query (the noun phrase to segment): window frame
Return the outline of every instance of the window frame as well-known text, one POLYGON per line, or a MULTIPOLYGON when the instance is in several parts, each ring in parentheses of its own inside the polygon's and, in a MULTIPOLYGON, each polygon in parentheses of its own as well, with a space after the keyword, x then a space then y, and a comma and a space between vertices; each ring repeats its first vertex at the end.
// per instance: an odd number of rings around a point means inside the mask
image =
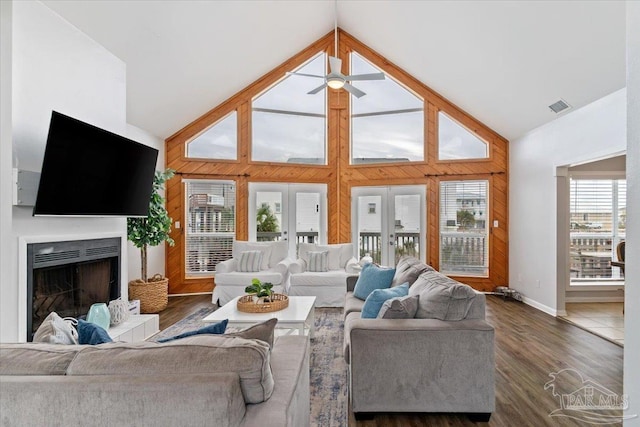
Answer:
POLYGON ((233 163, 237 164, 241 163, 241 147, 242 143, 241 138, 241 113, 237 107, 225 111, 224 113, 216 114, 216 118, 212 124, 185 140, 183 144, 182 156, 182 160, 188 162, 228 163, 233 163), (228 117, 235 112, 236 115, 236 159, 224 159, 200 157, 188 157, 188 146, 190 143, 228 117))
POLYGON ((480 125, 473 120, 456 112, 455 115, 444 109, 435 107, 432 118, 434 125, 434 161, 436 164, 463 163, 484 163, 494 161, 493 154, 493 136, 480 125), (439 124, 439 113, 445 114, 448 118, 456 123, 472 134, 482 140, 487 146, 487 157, 483 158, 442 159, 440 157, 439 124), (472 128, 477 128, 479 131, 473 131, 472 128))

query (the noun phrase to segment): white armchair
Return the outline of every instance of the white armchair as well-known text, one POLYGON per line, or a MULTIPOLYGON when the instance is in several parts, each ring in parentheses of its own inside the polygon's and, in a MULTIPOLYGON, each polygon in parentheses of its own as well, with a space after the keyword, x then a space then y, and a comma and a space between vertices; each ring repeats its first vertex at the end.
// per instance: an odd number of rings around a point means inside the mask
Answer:
POLYGON ((354 247, 352 243, 343 244, 321 245, 300 243, 298 247, 299 258, 289 265, 289 279, 288 294, 294 296, 316 296, 315 307, 343 307, 346 294, 346 277, 359 273, 357 258, 353 257, 354 247), (311 253, 326 252, 326 265, 318 265, 315 261, 311 262, 311 253))
POLYGON ((273 291, 280 293, 286 292, 289 266, 291 260, 287 259, 288 251, 288 241, 266 242, 256 242, 234 241, 232 252, 233 258, 222 262, 216 266, 215 283, 212 299, 213 303, 217 303, 222 306, 234 298, 245 294, 244 289, 251 284, 252 279, 256 278, 263 282, 268 282, 274 284, 273 291), (260 253, 255 265, 240 264, 241 258, 246 256, 250 252, 256 252, 260 253))

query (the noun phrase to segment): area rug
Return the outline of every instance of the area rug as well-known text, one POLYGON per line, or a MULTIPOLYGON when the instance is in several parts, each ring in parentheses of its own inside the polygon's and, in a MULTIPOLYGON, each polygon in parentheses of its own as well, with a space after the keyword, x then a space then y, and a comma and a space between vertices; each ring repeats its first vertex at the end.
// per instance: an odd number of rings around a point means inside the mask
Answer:
MULTIPOLYGON (((348 404, 347 391, 347 366, 343 356, 343 334, 344 326, 343 321, 342 308, 315 308, 315 335, 311 342, 310 367, 311 425, 319 427, 341 427, 347 425, 348 404)), ((207 325, 201 319, 214 310, 207 308, 202 308, 153 337, 154 341, 203 327, 207 325)))

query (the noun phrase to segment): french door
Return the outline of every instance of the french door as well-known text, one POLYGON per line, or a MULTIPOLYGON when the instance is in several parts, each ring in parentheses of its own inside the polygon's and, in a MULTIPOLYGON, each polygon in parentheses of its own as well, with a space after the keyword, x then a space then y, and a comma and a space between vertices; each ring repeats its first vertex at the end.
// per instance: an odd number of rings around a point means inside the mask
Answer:
POLYGON ((422 186, 388 186, 384 187, 352 187, 352 225, 353 241, 358 243, 358 257, 369 254, 375 262, 384 265, 396 265, 397 260, 403 255, 411 255, 425 262, 426 256, 426 188, 422 186))
POLYGON ((275 241, 284 240, 289 242, 289 256, 295 258, 297 254, 297 245, 302 242, 313 243, 327 243, 327 211, 326 207, 327 195, 327 188, 325 184, 293 184, 271 183, 249 183, 249 241, 275 241))

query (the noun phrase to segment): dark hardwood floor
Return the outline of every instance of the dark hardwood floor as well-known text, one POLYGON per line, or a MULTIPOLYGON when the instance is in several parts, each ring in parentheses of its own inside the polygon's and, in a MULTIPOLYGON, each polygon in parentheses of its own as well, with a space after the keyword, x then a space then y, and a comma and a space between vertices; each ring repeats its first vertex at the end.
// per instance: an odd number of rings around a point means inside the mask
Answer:
MULTIPOLYGON (((551 390, 544 390, 545 384, 553 379, 548 375, 569 368, 577 370, 585 380, 589 379, 617 394, 622 395, 623 352, 622 348, 606 340, 519 302, 487 296, 487 320, 496 328, 496 409, 488 423, 472 423, 466 416, 445 414, 383 414, 374 416, 372 420, 356 421, 350 412, 348 425, 362 427, 412 427, 489 425, 510 427, 517 426, 585 426, 584 422, 567 418, 549 417, 550 413, 560 407, 559 398, 553 396, 551 390)), ((160 328, 165 328, 202 307, 211 306, 211 297, 207 295, 169 298, 169 307, 160 314, 160 328)), ((556 385, 566 393, 580 389, 580 381, 575 377, 560 375, 556 385)))

